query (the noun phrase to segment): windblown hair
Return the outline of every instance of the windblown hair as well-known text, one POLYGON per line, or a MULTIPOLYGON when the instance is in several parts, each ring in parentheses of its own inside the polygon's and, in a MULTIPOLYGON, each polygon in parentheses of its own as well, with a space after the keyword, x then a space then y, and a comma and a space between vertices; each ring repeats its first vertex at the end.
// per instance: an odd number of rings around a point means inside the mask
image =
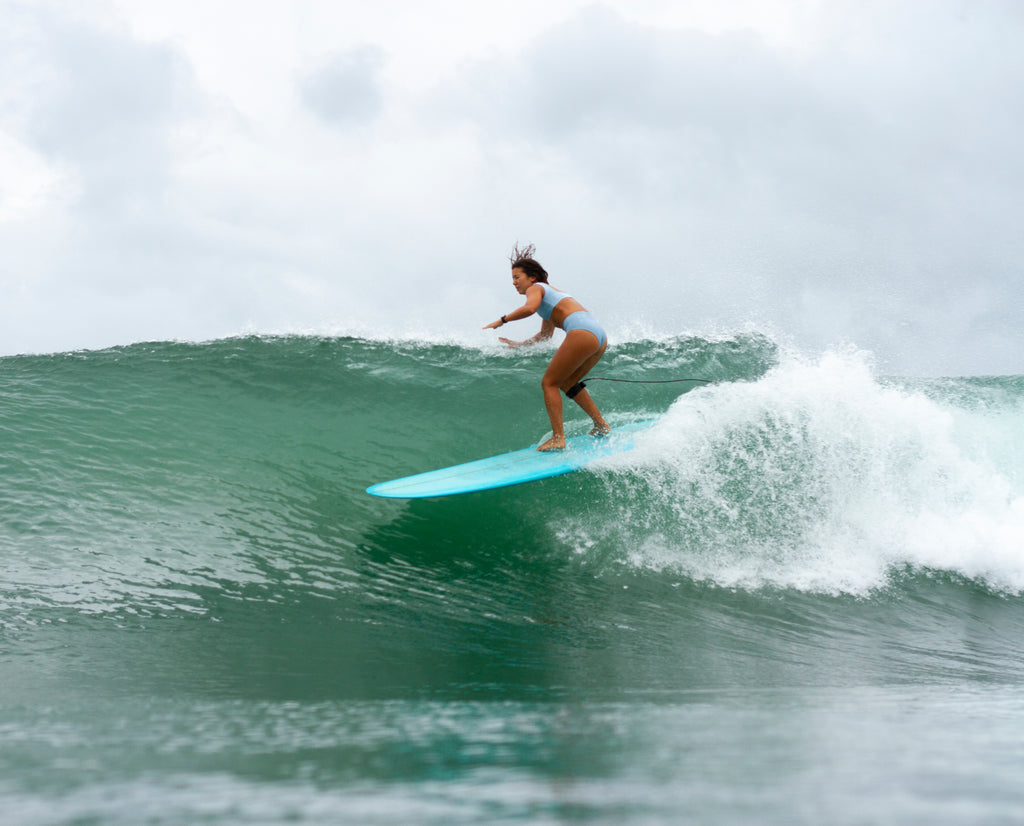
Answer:
POLYGON ((535 251, 535 246, 531 243, 520 250, 518 243, 514 248, 510 258, 512 269, 520 269, 528 276, 533 278, 539 282, 547 283, 548 275, 547 271, 542 267, 540 263, 533 258, 535 251))

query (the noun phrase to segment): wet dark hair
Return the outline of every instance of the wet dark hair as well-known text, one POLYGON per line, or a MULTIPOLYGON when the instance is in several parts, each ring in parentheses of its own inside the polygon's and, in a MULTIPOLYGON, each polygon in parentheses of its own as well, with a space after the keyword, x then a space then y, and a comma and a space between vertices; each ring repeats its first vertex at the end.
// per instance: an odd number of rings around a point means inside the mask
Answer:
POLYGON ((526 275, 535 279, 535 281, 547 283, 548 275, 547 271, 542 267, 540 263, 533 258, 535 251, 535 246, 531 243, 520 250, 518 243, 514 248, 510 256, 511 266, 512 269, 521 269, 526 275))

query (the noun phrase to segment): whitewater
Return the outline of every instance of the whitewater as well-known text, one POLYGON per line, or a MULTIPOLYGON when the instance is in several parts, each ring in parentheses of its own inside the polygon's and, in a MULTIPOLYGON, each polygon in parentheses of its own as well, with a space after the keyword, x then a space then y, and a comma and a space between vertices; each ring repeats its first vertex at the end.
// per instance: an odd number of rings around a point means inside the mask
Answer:
MULTIPOLYGON (((564 477, 441 500, 395 501, 365 495, 372 483, 524 447, 547 435, 539 379, 552 350, 513 351, 448 342, 313 336, 243 337, 203 343, 150 342, 113 349, 0 358, 0 810, 8 824, 261 823, 1005 823, 1024 808, 1024 462, 1024 376, 898 377, 881 374, 869 355, 852 349, 809 355, 749 332, 615 342, 593 376, 589 389, 612 425, 657 418, 631 451, 564 477)), ((590 421, 568 404, 567 432, 586 432, 590 421)))

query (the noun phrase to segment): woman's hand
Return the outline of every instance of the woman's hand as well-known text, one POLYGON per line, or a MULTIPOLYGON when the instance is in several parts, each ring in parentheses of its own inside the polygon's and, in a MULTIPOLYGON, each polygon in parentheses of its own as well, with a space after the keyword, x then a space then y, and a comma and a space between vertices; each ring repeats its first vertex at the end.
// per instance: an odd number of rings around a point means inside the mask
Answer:
POLYGON ((481 329, 495 329, 502 326, 505 322, 501 319, 499 319, 485 326, 481 329))

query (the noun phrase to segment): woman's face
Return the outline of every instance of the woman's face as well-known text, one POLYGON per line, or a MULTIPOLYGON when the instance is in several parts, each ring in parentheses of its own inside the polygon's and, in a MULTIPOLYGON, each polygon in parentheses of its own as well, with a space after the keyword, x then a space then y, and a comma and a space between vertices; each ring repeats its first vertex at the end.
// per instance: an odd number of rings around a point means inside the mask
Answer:
POLYGON ((520 268, 512 268, 512 279, 514 287, 520 294, 524 294, 530 286, 536 283, 536 279, 529 276, 520 268))

